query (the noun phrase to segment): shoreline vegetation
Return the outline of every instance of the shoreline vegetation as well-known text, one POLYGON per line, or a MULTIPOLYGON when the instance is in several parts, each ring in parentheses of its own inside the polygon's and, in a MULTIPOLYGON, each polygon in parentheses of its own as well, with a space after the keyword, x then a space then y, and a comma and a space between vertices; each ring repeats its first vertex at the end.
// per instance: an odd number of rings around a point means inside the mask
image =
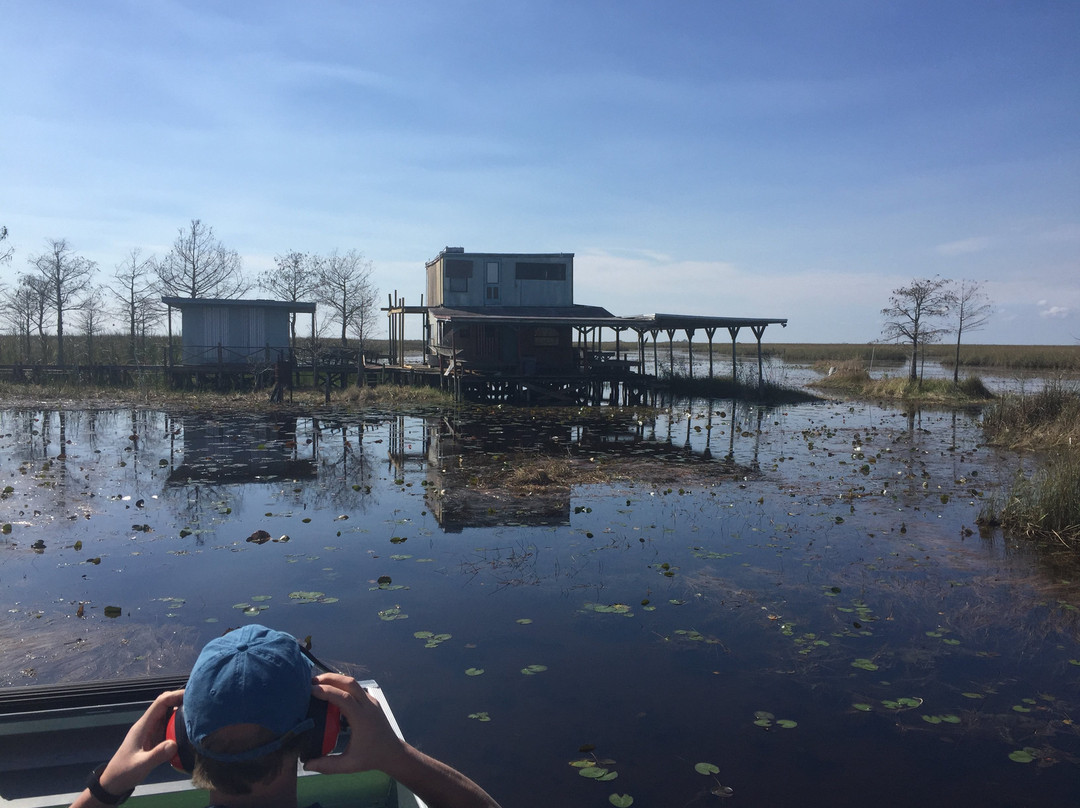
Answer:
POLYGON ((992 444, 1017 451, 1034 451, 1043 455, 1039 468, 1028 474, 1019 471, 1010 489, 999 499, 989 502, 980 516, 980 524, 989 527, 1000 526, 1010 533, 1051 540, 1072 551, 1080 550, 1080 386, 1051 383, 1038 393, 1022 396, 1017 395, 1001 398, 985 410, 983 428, 992 444))
POLYGON ((961 407, 983 405, 995 399, 994 395, 985 385, 979 376, 968 376, 956 384, 950 379, 934 378, 912 381, 906 374, 879 378, 872 378, 868 369, 860 359, 849 359, 834 363, 818 361, 814 365, 814 369, 824 374, 822 378, 809 384, 811 388, 837 395, 860 399, 891 399, 907 402, 961 407))

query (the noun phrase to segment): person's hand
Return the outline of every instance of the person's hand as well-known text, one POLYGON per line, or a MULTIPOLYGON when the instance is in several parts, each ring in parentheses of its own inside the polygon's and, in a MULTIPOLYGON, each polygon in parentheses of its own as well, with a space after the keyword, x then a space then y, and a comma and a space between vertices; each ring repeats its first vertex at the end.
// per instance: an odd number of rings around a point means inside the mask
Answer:
POLYGON ((162 692, 142 716, 133 724, 119 748, 110 760, 99 779, 102 787, 112 794, 126 793, 137 786, 159 765, 170 760, 177 752, 176 741, 165 739, 166 724, 174 709, 182 704, 184 690, 162 692))
POLYGON ((315 697, 328 701, 339 708, 350 728, 350 739, 346 750, 339 755, 328 755, 305 762, 305 769, 326 774, 361 772, 375 769, 385 771, 392 767, 390 761, 393 755, 401 750, 403 744, 394 732, 379 702, 362 688, 355 679, 341 674, 326 673, 316 676, 312 691, 315 697))

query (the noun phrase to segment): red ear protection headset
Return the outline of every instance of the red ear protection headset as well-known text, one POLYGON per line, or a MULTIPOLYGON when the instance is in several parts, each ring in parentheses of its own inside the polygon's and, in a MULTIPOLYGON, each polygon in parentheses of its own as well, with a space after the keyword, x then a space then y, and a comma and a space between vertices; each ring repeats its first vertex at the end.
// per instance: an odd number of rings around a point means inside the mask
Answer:
MULTIPOLYGON (((313 720, 314 726, 302 733, 302 742, 300 750, 300 760, 305 761, 330 754, 336 746, 341 732, 347 727, 337 706, 312 696, 309 702, 306 718, 313 720)), ((167 723, 166 739, 177 741, 178 750, 170 762, 173 767, 179 771, 192 774, 195 763, 195 749, 187 735, 182 705, 174 710, 167 723)), ((326 672, 335 672, 318 659, 307 649, 301 646, 301 651, 316 666, 326 672)))
MULTIPOLYGON (((300 750, 300 760, 305 761, 330 754, 336 746, 342 726, 340 711, 338 707, 326 701, 311 697, 306 717, 314 721, 314 726, 302 734, 302 742, 300 750)), ((184 718, 183 707, 179 706, 170 716, 166 729, 166 739, 177 741, 178 749, 171 761, 172 766, 178 770, 189 774, 193 772, 195 761, 195 749, 188 738, 184 718)))

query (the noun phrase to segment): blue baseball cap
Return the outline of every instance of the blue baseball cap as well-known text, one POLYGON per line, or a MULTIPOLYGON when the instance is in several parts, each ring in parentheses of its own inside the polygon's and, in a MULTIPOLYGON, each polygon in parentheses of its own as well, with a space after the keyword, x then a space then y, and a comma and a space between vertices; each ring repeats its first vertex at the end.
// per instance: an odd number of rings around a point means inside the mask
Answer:
POLYGON ((209 642, 201 652, 193 668, 185 689, 183 707, 186 732, 197 752, 212 759, 229 762, 255 759, 276 750, 292 737, 312 727, 314 723, 307 715, 311 693, 313 669, 296 639, 291 635, 252 623, 209 642), (234 754, 215 753, 204 748, 205 739, 218 730, 236 724, 257 724, 275 733, 275 740, 257 748, 234 754))

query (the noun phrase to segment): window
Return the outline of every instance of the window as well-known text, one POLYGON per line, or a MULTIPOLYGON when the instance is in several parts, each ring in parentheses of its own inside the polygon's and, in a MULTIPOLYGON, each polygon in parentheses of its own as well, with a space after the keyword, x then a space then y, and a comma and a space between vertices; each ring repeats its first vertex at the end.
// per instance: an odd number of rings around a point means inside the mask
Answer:
POLYGON ((566 263, 517 262, 515 266, 515 276, 517 280, 533 280, 566 281, 566 263))
POLYGON ((473 269, 473 265, 472 261, 456 259, 458 260, 445 260, 444 272, 449 292, 468 292, 468 280, 472 275, 473 269))
POLYGON ((489 304, 498 303, 500 297, 499 286, 500 266, 498 261, 486 261, 485 277, 486 281, 485 296, 485 302, 489 304))

